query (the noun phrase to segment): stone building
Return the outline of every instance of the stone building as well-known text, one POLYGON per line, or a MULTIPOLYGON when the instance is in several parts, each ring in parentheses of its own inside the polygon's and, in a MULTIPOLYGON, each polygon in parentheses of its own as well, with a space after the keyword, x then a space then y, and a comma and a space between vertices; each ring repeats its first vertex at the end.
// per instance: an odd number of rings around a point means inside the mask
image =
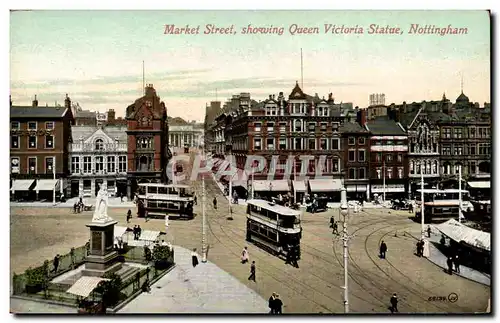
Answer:
POLYGON ((96 126, 73 126, 72 132, 73 141, 70 146, 69 153, 69 165, 71 172, 69 178, 70 185, 69 196, 91 197, 95 197, 99 189, 99 185, 106 184, 109 194, 113 196, 125 195, 127 188, 127 154, 128 150, 127 139, 127 126, 105 126, 97 127, 96 126))
POLYGON ((190 122, 185 121, 181 118, 169 118, 169 139, 170 147, 175 148, 189 148, 193 147, 197 148, 203 145, 203 124, 199 124, 194 121, 190 122))
POLYGON ((215 149, 215 134, 214 127, 215 119, 219 113, 221 109, 221 101, 213 101, 208 105, 206 107, 204 123, 204 148, 206 152, 214 153, 215 149))
POLYGON ((53 191, 56 187, 58 194, 63 192, 66 185, 66 178, 69 174, 68 157, 68 145, 72 141, 71 128, 74 120, 71 108, 71 101, 67 94, 64 106, 39 106, 36 96, 31 106, 14 106, 10 100, 10 162, 11 192, 22 194, 23 198, 36 199, 48 199, 52 201, 53 191), (54 181, 54 170, 56 179, 54 181))
POLYGON ((127 153, 127 196, 131 200, 137 189, 137 184, 150 182, 167 183, 168 181, 166 170, 169 161, 172 156, 169 147, 167 112, 164 102, 161 101, 152 84, 148 84, 145 89, 145 95, 138 99, 126 108, 128 152, 127 153))

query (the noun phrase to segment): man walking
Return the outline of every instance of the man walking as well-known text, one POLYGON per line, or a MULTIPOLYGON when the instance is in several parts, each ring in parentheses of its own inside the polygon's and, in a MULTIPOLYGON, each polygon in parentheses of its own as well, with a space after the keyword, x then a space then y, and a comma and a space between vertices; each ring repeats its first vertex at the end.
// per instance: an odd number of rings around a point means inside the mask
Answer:
POLYGON ((330 228, 333 228, 333 225, 335 222, 333 214, 330 219, 330 228))
POLYGON ((458 255, 455 255, 454 259, 453 260, 455 268, 455 271, 458 273, 460 273, 460 260, 458 255))
POLYGON ((393 313, 398 312, 398 299, 396 293, 394 293, 391 298, 390 300, 391 306, 391 312, 393 313))
POLYGON ((276 313, 275 309, 275 305, 276 293, 273 292, 270 298, 269 297, 268 305, 270 309, 270 314, 274 314, 276 313))
POLYGON ((280 295, 278 294, 275 295, 274 306, 275 314, 282 314, 282 308, 283 304, 280 298, 280 295))
POLYGON ((167 215, 169 214, 165 215, 165 234, 169 233, 168 232, 169 224, 169 215, 167 215))
POLYGON ((249 275, 248 280, 254 280, 252 281, 256 282, 256 272, 255 261, 252 261, 251 267, 250 270, 250 277, 249 275))
POLYGON ((431 236, 431 229, 429 225, 427 228, 427 235, 429 239, 431 236))
POLYGON ((132 218, 132 213, 130 209, 129 209, 127 213, 126 220, 127 218, 127 223, 130 223, 130 219, 132 218))
POLYGON ((213 202, 214 209, 217 209, 217 201, 216 197, 214 197, 213 202))
POLYGON ((453 267, 452 269, 453 263, 453 259, 452 257, 448 257, 447 261, 448 271, 449 275, 452 275, 453 267))
POLYGON ((55 273, 57 273, 58 268, 60 259, 60 255, 58 254, 54 257, 53 262, 53 268, 54 266, 53 271, 55 273))
POLYGON ((338 234, 338 226, 337 222, 334 222, 333 225, 333 229, 332 234, 338 234))
POLYGON ((385 259, 386 258, 387 246, 384 241, 382 241, 380 247, 380 257, 381 259, 385 259))
POLYGON ((194 204, 197 205, 197 197, 198 196, 194 195, 194 204))
POLYGON ((244 264, 248 262, 249 260, 249 254, 246 246, 245 246, 242 252, 241 261, 242 264, 244 264))

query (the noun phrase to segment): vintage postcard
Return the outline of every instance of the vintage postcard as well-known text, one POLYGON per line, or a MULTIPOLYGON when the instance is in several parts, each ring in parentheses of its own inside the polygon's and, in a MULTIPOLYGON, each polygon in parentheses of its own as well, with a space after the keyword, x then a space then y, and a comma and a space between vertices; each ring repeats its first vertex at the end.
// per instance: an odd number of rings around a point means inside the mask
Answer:
POLYGON ((35 10, 10 12, 10 313, 155 314, 479 314, 490 313, 492 208, 491 15, 489 11, 410 11, 244 10, 209 11, 182 10, 120 11, 35 10))

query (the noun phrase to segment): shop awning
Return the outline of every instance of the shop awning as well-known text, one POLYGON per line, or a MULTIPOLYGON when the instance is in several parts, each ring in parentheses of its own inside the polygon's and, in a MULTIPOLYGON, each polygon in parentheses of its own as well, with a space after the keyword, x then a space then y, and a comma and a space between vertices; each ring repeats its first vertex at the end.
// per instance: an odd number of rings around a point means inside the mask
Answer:
POLYGON ((59 180, 49 179, 39 179, 41 180, 37 180, 36 186, 34 189, 38 191, 52 191, 55 189, 59 189, 59 180))
POLYGON ((476 248, 484 250, 491 251, 491 244, 490 233, 474 229, 460 223, 453 219, 451 219, 446 222, 435 226, 438 230, 451 239, 457 242, 463 242, 476 248))
POLYGON ((267 191, 282 192, 286 192, 290 191, 289 185, 287 180, 273 180, 269 181, 253 181, 253 185, 254 191, 267 191))
POLYGON ((366 189, 366 185, 347 185, 346 187, 346 191, 349 192, 366 192, 367 188, 366 189))
POLYGON ((31 179, 27 180, 28 179, 20 179, 18 180, 14 180, 11 189, 11 191, 29 191, 32 186, 35 186, 33 185, 35 181, 36 180, 31 179))
POLYGON ((317 179, 315 180, 309 180, 309 185, 311 192, 327 192, 340 191, 342 186, 342 183, 340 179, 317 179))
POLYGON ((491 182, 489 181, 477 181, 475 182, 468 182, 468 185, 472 188, 490 188, 491 182))
POLYGON ((99 277, 83 276, 76 281, 66 292, 75 295, 84 297, 88 297, 92 291, 96 288, 101 281, 106 281, 110 279, 108 279, 103 278, 99 277))
POLYGON ((146 230, 142 231, 140 236, 139 239, 140 240, 153 242, 157 240, 160 234, 160 231, 155 231, 146 230))
POLYGON ((293 181, 292 184, 295 191, 296 192, 306 192, 306 186, 305 181, 293 181))
POLYGON ((126 227, 119 226, 115 226, 114 229, 114 237, 115 239, 119 237, 122 238, 123 236, 126 232, 128 228, 126 227))

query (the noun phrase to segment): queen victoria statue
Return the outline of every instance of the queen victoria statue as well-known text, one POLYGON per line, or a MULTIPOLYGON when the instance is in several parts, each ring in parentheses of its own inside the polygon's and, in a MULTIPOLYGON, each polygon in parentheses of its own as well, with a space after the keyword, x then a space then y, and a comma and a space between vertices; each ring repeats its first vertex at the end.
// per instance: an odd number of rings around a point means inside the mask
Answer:
POLYGON ((96 203, 95 210, 93 215, 92 222, 107 222, 112 220, 112 218, 108 216, 107 212, 108 204, 108 193, 106 188, 101 183, 96 199, 96 203))

